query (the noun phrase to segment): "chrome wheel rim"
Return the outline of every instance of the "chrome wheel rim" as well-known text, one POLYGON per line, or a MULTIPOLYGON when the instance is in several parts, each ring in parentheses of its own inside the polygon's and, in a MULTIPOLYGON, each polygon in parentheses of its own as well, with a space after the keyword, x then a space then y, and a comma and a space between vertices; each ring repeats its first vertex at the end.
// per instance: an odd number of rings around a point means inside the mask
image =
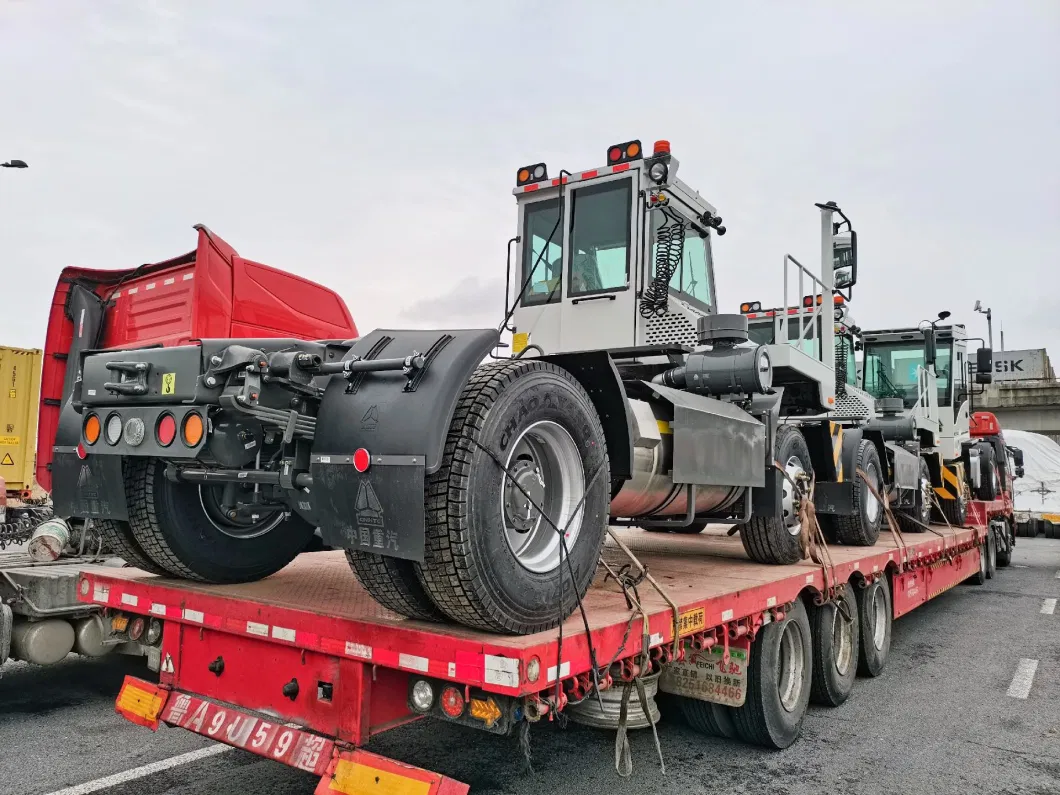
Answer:
POLYGON ((223 490, 223 486, 199 486, 198 488, 199 502, 207 519, 213 527, 223 534, 233 538, 244 540, 260 537, 275 529, 284 519, 285 512, 281 510, 263 510, 263 515, 257 519, 248 519, 234 518, 226 516, 217 493, 223 490))
POLYGON ((782 518, 786 528, 792 536, 800 536, 802 527, 799 511, 801 506, 802 490, 798 485, 807 476, 798 457, 791 456, 785 464, 785 472, 787 477, 783 478, 782 489, 782 518))
POLYGON ((850 669, 854 644, 853 631, 853 621, 847 621, 841 614, 837 606, 833 609, 832 628, 832 651, 833 663, 837 672, 841 676, 845 676, 850 669))
POLYGON ((780 674, 778 685, 781 704, 787 712, 793 712, 799 701, 804 685, 803 681, 806 662, 801 628, 797 622, 789 620, 785 623, 779 646, 778 670, 780 674))
MULTIPOLYGON (((867 519, 870 523, 874 523, 879 516, 881 509, 880 502, 873 492, 865 482, 865 510, 867 519)), ((880 475, 875 466, 871 466, 866 471, 874 489, 879 492, 881 488, 881 480, 880 475)))
POLYGON ((878 651, 883 649, 886 632, 886 623, 887 619, 886 606, 882 587, 876 587, 873 592, 872 601, 873 629, 873 642, 874 646, 878 651))
POLYGON ((582 502, 585 492, 584 469, 579 449, 567 430, 554 421, 544 420, 533 424, 523 430, 512 446, 505 464, 507 474, 503 476, 500 498, 505 537, 509 547, 518 562, 530 572, 547 573, 555 570, 560 562, 561 543, 556 528, 563 529, 568 553, 574 548, 580 533, 582 520, 582 502))
POLYGON ((932 493, 933 493, 929 477, 922 476, 920 483, 922 495, 921 520, 923 524, 929 524, 931 516, 932 493))

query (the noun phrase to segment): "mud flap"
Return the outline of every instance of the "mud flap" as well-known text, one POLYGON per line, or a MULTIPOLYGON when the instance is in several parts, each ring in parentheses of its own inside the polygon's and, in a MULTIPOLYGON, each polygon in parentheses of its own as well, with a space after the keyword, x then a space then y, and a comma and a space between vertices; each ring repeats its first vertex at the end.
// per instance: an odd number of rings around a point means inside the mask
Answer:
POLYGON ((83 460, 72 450, 57 447, 52 465, 54 510, 58 517, 102 518, 128 521, 128 514, 122 469, 122 460, 120 456, 100 455, 89 455, 83 460))
POLYGON ((372 456, 368 470, 360 474, 353 465, 353 456, 329 455, 312 455, 311 472, 314 482, 314 505, 324 543, 330 547, 352 549, 421 562, 424 558, 424 536, 425 520, 424 497, 425 468, 423 456, 372 456))

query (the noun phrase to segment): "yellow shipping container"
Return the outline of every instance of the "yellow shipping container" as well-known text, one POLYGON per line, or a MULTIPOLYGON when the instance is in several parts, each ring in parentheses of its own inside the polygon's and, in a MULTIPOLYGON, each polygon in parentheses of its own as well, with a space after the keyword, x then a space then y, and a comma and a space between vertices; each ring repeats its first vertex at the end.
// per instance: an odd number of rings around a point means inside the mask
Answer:
POLYGON ((42 358, 42 351, 38 349, 22 349, 0 346, 0 477, 6 482, 7 492, 31 492, 35 485, 34 473, 42 358))

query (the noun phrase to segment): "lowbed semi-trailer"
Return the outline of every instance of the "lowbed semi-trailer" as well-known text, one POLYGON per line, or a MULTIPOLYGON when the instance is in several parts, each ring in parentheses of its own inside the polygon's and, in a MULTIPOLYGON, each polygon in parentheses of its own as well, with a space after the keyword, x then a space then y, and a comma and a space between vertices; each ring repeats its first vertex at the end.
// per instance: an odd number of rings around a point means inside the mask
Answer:
POLYGON ((153 730, 161 724, 182 728, 320 776, 317 793, 464 793, 464 783, 362 750, 368 739, 403 724, 428 717, 505 734, 562 711, 574 721, 618 729, 648 727, 657 716, 656 689, 673 694, 665 704, 701 732, 774 748, 786 747, 797 739, 809 701, 838 707, 852 690, 856 674, 878 676, 887 664, 892 621, 963 581, 982 584, 988 575, 987 527, 932 526, 925 534, 884 533, 873 547, 821 546, 818 560, 781 566, 753 563, 738 540, 721 529, 697 534, 644 533, 633 529, 611 529, 599 573, 575 614, 556 629, 523 636, 500 635, 457 626, 406 619, 379 606, 351 576, 342 552, 304 554, 271 578, 253 583, 218 585, 158 577, 129 569, 87 569, 80 575, 79 598, 102 609, 111 626, 157 636, 158 684, 127 676, 117 699, 118 713, 153 730))

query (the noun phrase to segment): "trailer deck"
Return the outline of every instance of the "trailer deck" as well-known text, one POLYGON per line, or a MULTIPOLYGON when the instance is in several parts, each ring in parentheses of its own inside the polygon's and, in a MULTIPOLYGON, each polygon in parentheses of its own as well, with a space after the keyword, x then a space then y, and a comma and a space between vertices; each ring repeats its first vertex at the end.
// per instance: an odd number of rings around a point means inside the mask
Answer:
MULTIPOLYGON (((697 649, 747 647, 757 631, 808 590, 816 600, 830 598, 836 584, 890 577, 896 619, 977 572, 984 529, 934 526, 930 532, 893 537, 885 532, 874 547, 829 546, 830 564, 759 565, 748 561, 738 538, 711 527, 699 536, 614 530, 662 589, 640 582, 632 610, 621 586, 608 576, 599 576, 583 601, 589 634, 578 611, 557 630, 525 636, 505 636, 402 618, 377 605, 356 582, 342 552, 305 553, 278 574, 257 583, 222 586, 162 578, 130 569, 87 568, 81 575, 79 598, 108 608, 109 613, 137 614, 164 620, 159 687, 129 677, 117 703, 120 713, 147 726, 169 723, 323 775, 322 792, 347 791, 333 784, 338 761, 393 772, 390 760, 373 759, 357 748, 377 733, 422 717, 408 703, 412 685, 421 678, 458 688, 467 702, 487 705, 454 718, 434 711, 431 715, 493 731, 508 731, 537 703, 538 718, 566 705, 566 695, 554 698, 560 678, 563 694, 587 692, 592 668, 606 672, 617 661, 624 679, 640 672, 634 661, 649 647, 653 661, 667 663, 681 647, 674 635, 697 649), (278 718, 272 736, 255 745, 253 713, 278 718), (312 754, 296 750, 309 744, 312 754)), ((435 774, 416 770, 425 792, 460 792, 435 774)), ((614 569, 625 554, 610 538, 604 555, 614 569)))

